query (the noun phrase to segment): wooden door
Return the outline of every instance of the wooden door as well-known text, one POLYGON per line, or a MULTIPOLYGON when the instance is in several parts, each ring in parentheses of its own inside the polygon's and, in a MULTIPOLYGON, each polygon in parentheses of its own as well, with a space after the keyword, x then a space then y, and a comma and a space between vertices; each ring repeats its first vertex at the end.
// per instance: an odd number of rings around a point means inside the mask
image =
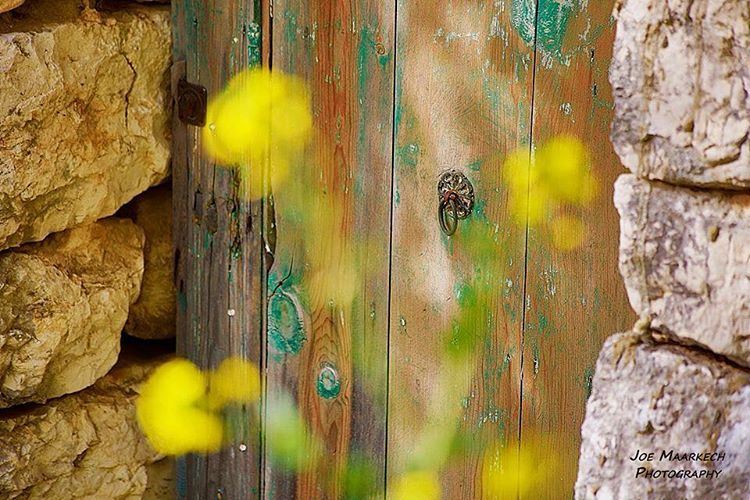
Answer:
POLYGON ((271 3, 174 1, 177 57, 188 58, 188 76, 215 90, 253 54, 260 54, 257 37, 262 24, 265 65, 300 77, 310 89, 315 135, 288 179, 263 201, 237 205, 230 178, 199 158, 195 131, 176 126, 178 164, 201 166, 193 176, 175 168, 180 259, 182 350, 205 365, 238 350, 264 367, 266 381, 260 421, 263 432, 244 456, 229 450, 218 458, 191 457, 184 463, 189 492, 216 494, 217 485, 234 484, 233 491, 270 498, 357 498, 367 494, 392 496, 436 482, 442 498, 570 498, 577 467, 580 426, 597 353, 605 337, 628 327, 633 321, 617 271, 617 219, 611 203, 611 185, 620 168, 608 139, 612 105, 607 77, 614 27, 610 14, 614 0, 275 0, 271 3), (529 200, 519 194, 519 170, 539 168, 531 159, 560 134, 571 134, 585 143, 600 192, 591 205, 569 210, 588 227, 582 246, 562 250, 552 237, 552 213, 529 225, 529 200), (475 210, 450 238, 441 231, 437 216, 439 175, 452 169, 463 173, 474 186, 475 210), (236 237, 229 217, 227 234, 192 214, 197 205, 222 215, 226 203, 241 207, 263 234, 248 233, 239 262, 226 258, 236 237), (546 456, 544 470, 525 485, 507 484, 496 473, 546 456), (204 294, 235 304, 241 298, 246 309, 239 322, 222 315, 224 303, 210 312, 204 294), (227 279, 229 265, 245 277, 240 281, 227 279), (221 66, 207 62, 220 53, 221 66))

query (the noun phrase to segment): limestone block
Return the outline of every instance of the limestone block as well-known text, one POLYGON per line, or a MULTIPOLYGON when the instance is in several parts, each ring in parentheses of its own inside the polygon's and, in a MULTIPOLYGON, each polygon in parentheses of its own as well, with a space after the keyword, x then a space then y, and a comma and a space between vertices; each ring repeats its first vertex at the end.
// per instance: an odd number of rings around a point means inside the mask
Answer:
POLYGON ((175 479, 175 461, 170 458, 166 458, 147 466, 147 470, 148 482, 142 498, 142 500, 171 500, 176 498, 175 479))
POLYGON ((643 177, 681 184, 736 188, 750 188, 750 22, 750 2, 742 0, 619 0, 615 8, 617 31, 610 76, 615 102, 615 115, 612 132, 614 146, 622 161, 631 171, 643 177))
POLYGON ((25 0, 0 0, 0 13, 6 12, 18 7, 23 4, 25 0))
POLYGON ((130 361, 118 363, 116 368, 93 386, 82 391, 53 400, 44 405, 29 405, 0 412, 0 497, 5 498, 21 498, 59 500, 75 498, 140 498, 146 489, 152 472, 147 466, 160 458, 150 447, 138 428, 135 415, 134 401, 137 395, 137 386, 164 357, 145 361, 130 361))
POLYGON ((80 18, 78 0, 36 0, 22 15, 0 16, 0 249, 42 239, 48 234, 111 215, 136 195, 164 179, 169 174, 170 102, 168 88, 171 39, 168 6, 130 6, 109 14, 101 13, 80 18))
POLYGON ((687 341, 697 343, 715 352, 729 357, 741 364, 750 365, 750 196, 746 195, 699 191, 640 180, 631 175, 622 175, 615 184, 615 202, 621 218, 620 253, 620 268, 631 304, 639 315, 650 318, 652 328, 687 341))
POLYGON ((143 270, 143 231, 129 220, 112 218, 50 236, 44 242, 26 245, 0 254, 0 408, 27 402, 39 402, 85 388, 107 373, 117 360, 120 347, 120 334, 127 318, 129 306, 138 296, 143 270))
POLYGON ((123 214, 129 216, 145 231, 145 267, 140 295, 137 301, 131 308, 125 329, 128 334, 139 338, 158 339, 175 337, 176 300, 173 279, 172 232, 172 209, 171 186, 165 185, 149 190, 129 204, 123 214))
POLYGON ((599 357, 582 429, 582 443, 575 494, 576 499, 676 498, 685 499, 746 499, 750 493, 750 426, 746 423, 750 410, 750 373, 722 362, 693 348, 642 341, 645 337, 621 333, 608 339, 599 357), (630 461, 638 450, 655 455, 630 461), (702 469, 704 477, 684 477, 686 471, 700 475, 702 469), (689 458, 690 453, 706 453, 706 456, 689 458), (652 470, 654 477, 643 477, 652 470), (662 451, 673 454, 662 457, 662 451), (641 466, 641 477, 636 477, 641 466), (687 460, 674 460, 676 456, 687 460))

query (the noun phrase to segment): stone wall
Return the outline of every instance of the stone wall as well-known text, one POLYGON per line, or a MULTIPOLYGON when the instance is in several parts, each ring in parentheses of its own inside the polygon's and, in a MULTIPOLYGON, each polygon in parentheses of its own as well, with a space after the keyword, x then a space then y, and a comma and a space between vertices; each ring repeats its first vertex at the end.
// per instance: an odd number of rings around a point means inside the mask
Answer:
POLYGON ((171 97, 169 93, 171 40, 169 6, 158 2, 51 0, 0 0, 0 498, 172 498, 171 463, 165 463, 149 446, 135 422, 133 403, 143 377, 175 349, 173 343, 125 340, 127 353, 122 352, 123 332, 146 339, 174 337, 174 301, 172 282, 171 218, 170 167, 171 97))
POLYGON ((633 332, 610 337, 600 355, 582 430, 583 438, 575 496, 579 498, 747 498, 750 494, 750 213, 750 3, 745 0, 620 0, 616 6, 617 32, 611 75, 616 110, 611 137, 622 162, 631 171, 616 182, 615 203, 620 214, 620 267, 632 306, 641 317, 633 332), (639 450, 647 454, 631 460, 639 450))

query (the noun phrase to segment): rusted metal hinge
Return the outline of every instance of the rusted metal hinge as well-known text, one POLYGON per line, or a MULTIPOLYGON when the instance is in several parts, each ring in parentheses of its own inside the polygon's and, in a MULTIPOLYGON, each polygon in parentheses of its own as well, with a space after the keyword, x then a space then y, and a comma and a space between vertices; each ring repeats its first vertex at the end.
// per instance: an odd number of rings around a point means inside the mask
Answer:
POLYGON ((179 119, 184 123, 201 127, 205 126, 207 105, 207 89, 200 85, 189 83, 186 77, 186 62, 183 58, 174 62, 172 66, 171 85, 172 93, 175 99, 179 119))
POLYGON ((207 95, 207 89, 201 85, 193 84, 183 78, 179 80, 177 87, 177 102, 179 119, 184 123, 200 127, 204 127, 206 123, 207 95))

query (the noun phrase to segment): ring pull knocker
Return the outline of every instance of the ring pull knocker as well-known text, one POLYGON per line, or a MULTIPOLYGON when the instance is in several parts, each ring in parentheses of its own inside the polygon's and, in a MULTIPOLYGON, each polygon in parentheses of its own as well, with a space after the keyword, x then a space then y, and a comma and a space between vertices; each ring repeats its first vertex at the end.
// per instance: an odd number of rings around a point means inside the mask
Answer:
POLYGON ((440 201, 439 208, 439 212, 438 214, 440 226, 443 232, 448 236, 452 236, 455 232, 457 228, 458 222, 456 197, 452 196, 449 196, 440 201), (447 221, 453 221, 449 224, 447 221))
POLYGON ((472 213, 474 202, 474 192, 473 187, 465 175, 455 170, 449 170, 441 175, 438 184, 438 194, 439 198, 438 217, 441 230, 448 236, 452 236, 456 232, 459 220, 465 219, 472 213))

